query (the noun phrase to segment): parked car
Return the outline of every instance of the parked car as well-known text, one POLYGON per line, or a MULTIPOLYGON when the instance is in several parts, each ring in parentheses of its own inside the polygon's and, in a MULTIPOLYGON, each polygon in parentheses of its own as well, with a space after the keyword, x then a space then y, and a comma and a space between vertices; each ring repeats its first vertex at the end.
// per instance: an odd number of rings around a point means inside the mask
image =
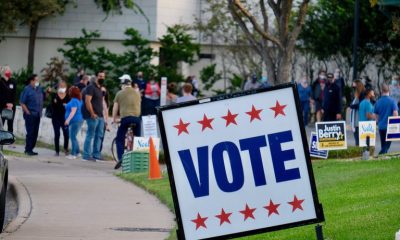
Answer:
MULTIPOLYGON (((6 198, 7 191, 8 177, 8 162, 2 152, 3 152, 3 145, 9 145, 14 143, 15 139, 14 135, 10 132, 6 131, 4 131, 3 127, 2 120, 0 120, 0 185, 1 189, 0 196, 0 234, 3 230, 3 227, 5 218, 6 198)), ((1 117, 8 119, 12 119, 12 114, 14 113, 10 110, 6 111, 3 110, 1 113, 1 117)))

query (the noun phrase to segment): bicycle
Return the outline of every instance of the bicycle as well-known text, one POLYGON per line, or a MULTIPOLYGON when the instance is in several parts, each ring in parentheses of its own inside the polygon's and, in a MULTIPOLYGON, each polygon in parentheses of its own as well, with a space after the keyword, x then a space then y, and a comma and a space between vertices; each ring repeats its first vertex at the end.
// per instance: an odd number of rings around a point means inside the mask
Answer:
MULTIPOLYGON (((134 128, 137 126, 135 125, 137 124, 133 123, 128 126, 128 128, 127 132, 125 136, 124 152, 128 152, 133 150, 134 144, 134 128)), ((112 142, 111 147, 111 151, 113 159, 117 164, 119 162, 116 145, 116 137, 115 137, 112 142)))

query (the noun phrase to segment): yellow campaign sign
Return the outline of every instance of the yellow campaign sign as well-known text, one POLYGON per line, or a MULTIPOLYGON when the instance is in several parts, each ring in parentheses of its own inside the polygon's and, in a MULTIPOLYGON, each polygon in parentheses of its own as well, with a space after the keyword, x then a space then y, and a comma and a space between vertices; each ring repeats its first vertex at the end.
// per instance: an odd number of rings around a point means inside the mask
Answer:
POLYGON ((374 121, 360 121, 359 124, 359 136, 360 146, 363 147, 367 146, 367 139, 369 136, 369 146, 375 146, 376 142, 376 122, 374 121))

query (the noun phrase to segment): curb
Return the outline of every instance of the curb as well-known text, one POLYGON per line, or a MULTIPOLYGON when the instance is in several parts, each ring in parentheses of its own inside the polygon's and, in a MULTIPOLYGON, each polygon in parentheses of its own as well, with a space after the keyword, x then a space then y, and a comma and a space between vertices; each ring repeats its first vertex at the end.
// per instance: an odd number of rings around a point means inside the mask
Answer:
POLYGON ((14 232, 18 230, 25 222, 29 217, 31 213, 32 209, 32 203, 30 195, 27 189, 23 183, 19 181, 16 177, 12 176, 9 176, 9 185, 10 191, 12 191, 15 193, 16 199, 18 206, 18 211, 17 215, 14 220, 11 221, 6 227, 3 232, 9 234, 14 232))

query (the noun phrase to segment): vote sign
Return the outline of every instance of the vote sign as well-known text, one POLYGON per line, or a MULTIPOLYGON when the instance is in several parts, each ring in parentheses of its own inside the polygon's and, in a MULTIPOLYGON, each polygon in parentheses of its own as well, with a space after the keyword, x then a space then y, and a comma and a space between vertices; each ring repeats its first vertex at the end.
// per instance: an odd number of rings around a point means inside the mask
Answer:
POLYGON ((323 215, 321 207, 318 201, 308 150, 306 135, 302 126, 299 122, 299 102, 295 85, 288 84, 269 89, 216 97, 178 105, 162 107, 158 111, 164 148, 178 223, 178 236, 182 239, 226 238, 280 229, 323 221, 323 215))

